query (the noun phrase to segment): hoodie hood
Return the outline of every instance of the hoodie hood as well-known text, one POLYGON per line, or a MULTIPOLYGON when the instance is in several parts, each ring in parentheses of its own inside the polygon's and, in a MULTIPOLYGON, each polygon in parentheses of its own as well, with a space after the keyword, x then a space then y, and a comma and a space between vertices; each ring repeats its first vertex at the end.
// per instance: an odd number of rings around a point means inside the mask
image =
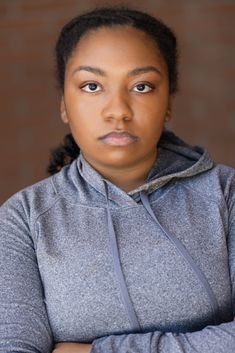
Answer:
POLYGON ((148 175, 146 183, 137 188, 126 193, 108 180, 104 179, 85 159, 81 152, 76 162, 79 173, 85 181, 105 196, 107 191, 109 199, 121 206, 122 205, 132 204, 139 200, 139 191, 147 191, 149 194, 167 183, 174 178, 188 178, 213 168, 213 163, 207 151, 200 147, 189 145, 176 136, 173 132, 165 130, 162 134, 157 147, 158 149, 157 158, 148 175), (107 189, 105 191, 104 182, 106 183, 107 189))
POLYGON ((192 146, 186 143, 175 135, 173 132, 165 130, 163 133, 157 147, 158 149, 157 158, 152 168, 149 173, 147 180, 145 184, 129 193, 131 195, 142 190, 148 190, 148 194, 167 182, 174 178, 185 178, 194 176, 212 168, 213 167, 213 163, 207 151, 198 146, 192 146))

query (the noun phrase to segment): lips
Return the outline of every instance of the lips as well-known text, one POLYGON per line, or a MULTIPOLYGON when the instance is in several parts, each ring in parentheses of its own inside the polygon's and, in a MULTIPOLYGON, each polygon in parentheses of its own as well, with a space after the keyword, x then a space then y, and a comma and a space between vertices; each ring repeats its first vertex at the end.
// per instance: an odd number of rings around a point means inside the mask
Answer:
POLYGON ((127 132, 120 132, 122 133, 115 132, 111 132, 99 138, 99 140, 100 140, 105 144, 113 146, 125 146, 133 143, 139 139, 135 136, 127 132))

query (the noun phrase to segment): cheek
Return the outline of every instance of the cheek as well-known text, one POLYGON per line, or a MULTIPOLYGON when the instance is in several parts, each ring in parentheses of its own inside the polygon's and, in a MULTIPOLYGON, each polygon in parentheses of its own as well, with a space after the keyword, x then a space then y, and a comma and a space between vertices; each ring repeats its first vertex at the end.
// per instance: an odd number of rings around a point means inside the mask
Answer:
POLYGON ((144 97, 144 99, 139 99, 133 103, 135 103, 135 109, 136 113, 140 112, 141 114, 142 115, 149 116, 151 119, 160 120, 164 119, 169 103, 169 96, 168 92, 167 87, 163 86, 163 87, 152 94, 148 96, 144 97))
POLYGON ((80 120, 85 118, 91 110, 91 108, 89 104, 85 103, 84 102, 82 99, 76 98, 78 99, 74 99, 68 106, 69 113, 71 118, 74 119, 76 118, 80 120))
POLYGON ((70 115, 71 119, 72 120, 74 125, 82 125, 82 130, 86 130, 91 132, 91 133, 95 130, 100 128, 102 126, 103 122, 101 114, 101 108, 99 104, 96 103, 98 102, 93 99, 87 100, 81 100, 79 103, 79 98, 78 100, 73 106, 70 111, 70 115))
POLYGON ((81 99, 77 98, 73 99, 70 98, 67 102, 67 112, 70 125, 73 129, 76 129, 79 133, 79 130, 89 130, 89 126, 91 128, 94 121, 94 110, 91 105, 91 104, 85 102, 81 99))
POLYGON ((141 131, 142 143, 144 149, 149 149, 153 148, 156 144, 160 137, 164 127, 164 121, 165 116, 161 111, 160 116, 158 111, 154 110, 153 111, 145 116, 146 117, 142 116, 143 119, 139 122, 139 129, 137 130, 141 131))

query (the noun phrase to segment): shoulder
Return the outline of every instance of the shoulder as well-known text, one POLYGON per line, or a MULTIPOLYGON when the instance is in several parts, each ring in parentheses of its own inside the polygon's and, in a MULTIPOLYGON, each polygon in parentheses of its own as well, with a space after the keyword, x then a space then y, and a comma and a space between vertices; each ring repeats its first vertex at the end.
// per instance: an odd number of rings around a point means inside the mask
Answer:
POLYGON ((34 221, 40 213, 44 212, 44 210, 51 206, 55 203, 59 196, 53 186, 52 177, 50 177, 40 181, 21 190, 14 194, 6 201, 3 204, 0 208, 0 215, 1 223, 8 222, 19 222, 27 223, 30 227, 30 223, 34 221))
POLYGON ((226 199, 235 197, 235 169, 231 167, 220 164, 214 166, 211 170, 209 174, 209 179, 211 183, 211 189, 213 185, 218 186, 218 188, 222 191, 225 198, 226 199))
POLYGON ((190 189, 194 192, 209 200, 219 202, 223 201, 227 204, 231 202, 231 200, 235 199, 235 170, 231 167, 220 164, 218 164, 207 170, 197 174, 189 178, 184 178, 184 185, 190 189))
POLYGON ((75 188, 78 192, 78 185, 73 181, 78 179, 79 177, 76 166, 76 160, 72 164, 65 166, 57 173, 27 187, 19 191, 10 197, 0 208, 0 209, 4 208, 5 209, 9 207, 23 207, 26 212, 31 214, 35 212, 37 214, 44 212, 47 208, 52 206, 59 199, 63 199, 69 198, 71 194, 75 194, 74 193, 75 188))
POLYGON ((76 160, 69 165, 65 166, 57 173, 42 180, 19 191, 9 198, 0 208, 0 219, 6 218, 6 214, 11 217, 16 214, 28 221, 28 223, 33 224, 39 216, 55 206, 59 200, 63 203, 68 201, 69 202, 76 203, 81 189, 81 177, 77 169, 77 165, 76 160))
POLYGON ((12 195, 9 199, 4 202, 0 208, 0 217, 8 215, 12 216, 17 214, 31 222, 37 219, 38 216, 43 213, 56 204, 58 200, 66 198, 66 194, 69 194, 69 189, 71 186, 71 179, 68 174, 68 170, 70 170, 70 165, 62 168, 59 172, 27 187, 19 191, 12 195))

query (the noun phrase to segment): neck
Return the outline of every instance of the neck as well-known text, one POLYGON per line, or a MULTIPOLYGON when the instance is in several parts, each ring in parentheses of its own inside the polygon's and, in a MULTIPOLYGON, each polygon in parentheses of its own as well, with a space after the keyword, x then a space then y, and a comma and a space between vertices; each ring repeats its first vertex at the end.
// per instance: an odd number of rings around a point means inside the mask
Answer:
POLYGON ((148 158, 131 166, 124 167, 118 168, 108 166, 94 163, 88 159, 84 156, 88 163, 100 174, 107 180, 111 181, 115 185, 121 189, 126 192, 133 190, 142 185, 146 182, 148 174, 152 167, 156 159, 157 151, 148 158))

